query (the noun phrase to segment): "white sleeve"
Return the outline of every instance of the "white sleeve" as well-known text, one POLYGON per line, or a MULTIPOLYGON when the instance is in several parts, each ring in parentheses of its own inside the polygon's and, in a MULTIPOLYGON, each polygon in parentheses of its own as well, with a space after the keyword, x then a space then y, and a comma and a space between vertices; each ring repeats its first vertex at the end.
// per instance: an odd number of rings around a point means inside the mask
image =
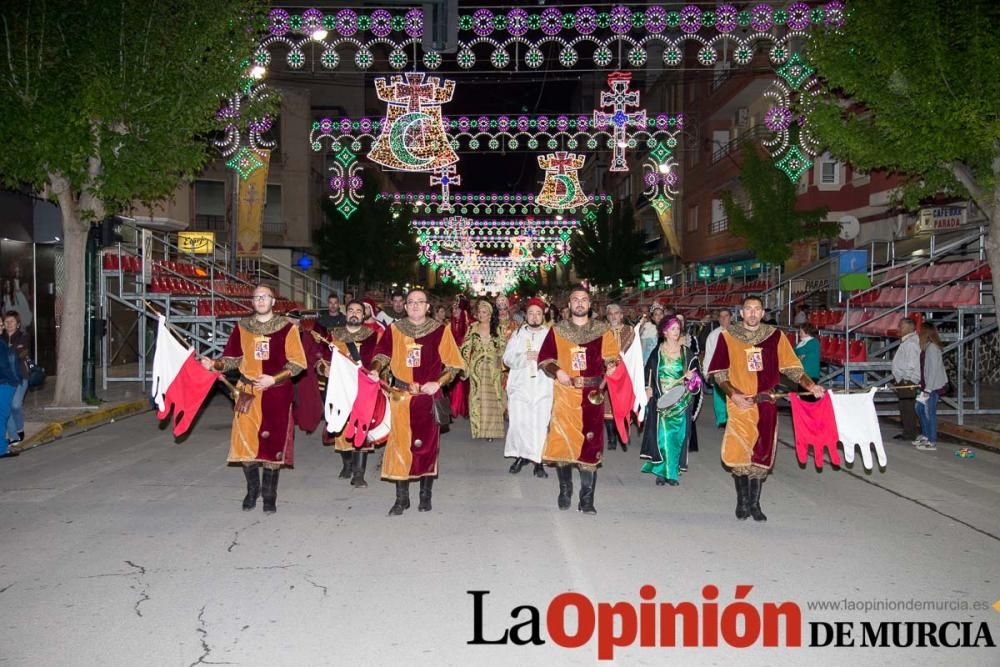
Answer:
POLYGON ((525 357, 521 349, 521 331, 516 331, 508 341, 503 354, 503 363, 512 370, 522 367, 525 357))

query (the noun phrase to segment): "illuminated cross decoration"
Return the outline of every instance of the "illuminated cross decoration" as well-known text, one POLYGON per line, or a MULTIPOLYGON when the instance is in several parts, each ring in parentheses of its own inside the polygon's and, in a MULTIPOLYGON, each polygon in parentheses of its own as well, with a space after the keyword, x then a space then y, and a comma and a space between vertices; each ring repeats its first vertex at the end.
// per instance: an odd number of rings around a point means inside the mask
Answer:
POLYGON ((419 111, 425 102, 431 102, 434 98, 438 86, 434 78, 423 84, 424 73, 412 72, 405 73, 406 83, 395 81, 393 83, 396 100, 402 101, 408 97, 407 112, 419 111))
POLYGON ((601 92, 600 107, 611 107, 613 113, 608 113, 598 110, 594 110, 593 123, 599 127, 613 124, 614 151, 610 171, 629 171, 625 156, 625 149, 628 143, 626 131, 626 126, 644 127, 646 122, 646 113, 644 109, 639 109, 631 113, 626 112, 627 107, 638 107, 640 100, 640 91, 629 91, 631 72, 614 72, 608 75, 608 83, 611 90, 601 92))
POLYGON ((461 185, 461 176, 456 173, 458 168, 453 164, 441 168, 430 175, 430 186, 441 185, 441 204, 439 208, 442 211, 451 211, 453 208, 450 198, 450 189, 451 185, 461 185))

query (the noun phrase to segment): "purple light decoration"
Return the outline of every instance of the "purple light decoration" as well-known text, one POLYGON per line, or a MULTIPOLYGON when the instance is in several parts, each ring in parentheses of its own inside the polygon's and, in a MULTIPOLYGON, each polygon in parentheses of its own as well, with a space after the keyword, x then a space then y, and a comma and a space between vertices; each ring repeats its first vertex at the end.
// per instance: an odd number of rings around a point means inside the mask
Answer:
POLYGON ((645 26, 647 31, 654 34, 658 34, 667 28, 667 14, 665 10, 662 6, 654 5, 646 9, 645 14, 645 26))
POLYGON ((530 126, 530 122, 527 116, 518 116, 517 122, 517 126, 518 130, 523 131, 527 131, 530 126))
POLYGON ((732 4, 724 4, 718 6, 716 10, 716 19, 715 26, 718 31, 724 33, 732 32, 738 25, 738 19, 737 21, 738 11, 732 4))
POLYGON ((597 14, 596 10, 588 6, 577 10, 575 16, 575 26, 578 32, 585 35, 593 33, 597 28, 596 20, 597 14))
POLYGON ((345 184, 343 178, 339 176, 334 176, 330 178, 329 185, 331 190, 335 192, 339 192, 343 189, 345 184))
POLYGON ((809 15, 810 9, 808 5, 803 2, 797 2, 789 7, 787 11, 787 24, 792 30, 801 31, 807 29, 810 22, 809 15))
POLYGON ((509 33, 514 36, 523 36, 528 30, 528 14, 524 9, 518 8, 510 10, 507 14, 507 29, 509 33))
POLYGON ((828 3, 825 8, 825 23, 828 27, 837 28, 843 27, 844 19, 844 4, 838 0, 833 1, 828 3))
POLYGON ((577 131, 585 131, 589 128, 590 122, 589 117, 581 115, 577 117, 577 131))
POLYGON ((470 127, 470 122, 468 117, 463 116, 458 119, 458 126, 460 130, 467 131, 470 127))
POLYGON ((489 128, 489 118, 485 116, 480 116, 477 120, 477 124, 478 128, 482 131, 487 131, 489 128))
POLYGON ((543 131, 547 130, 549 125, 549 121, 546 116, 542 115, 536 119, 536 125, 539 129, 543 131))
POLYGON ((329 118, 323 118, 320 122, 320 129, 325 133, 329 133, 333 128, 333 121, 329 118))
POLYGON ((366 117, 361 119, 359 123, 359 127, 362 132, 367 133, 371 132, 373 128, 373 124, 371 119, 366 117))
POLYGON ((569 119, 563 115, 559 115, 556 120, 556 127, 561 131, 566 131, 569 127, 569 119))
POLYGON ((423 36, 424 30, 424 20, 422 10, 414 8, 408 11, 405 15, 404 19, 405 27, 405 31, 407 35, 414 38, 423 36))
POLYGON ((269 30, 272 35, 283 35, 287 33, 289 29, 289 13, 284 9, 276 8, 269 11, 269 30))
POLYGON ((610 28, 613 33, 618 34, 624 34, 629 32, 632 26, 631 19, 631 11, 626 7, 622 5, 616 5, 610 12, 610 28))
POLYGON ((673 170, 672 170, 665 174, 663 179, 666 184, 672 187, 676 186, 679 179, 678 174, 673 170))
POLYGON ((392 29, 391 26, 392 15, 386 9, 377 9, 370 14, 370 30, 376 37, 385 37, 389 35, 392 29))
POLYGON ((657 183, 657 174, 651 171, 647 171, 644 175, 644 182, 647 188, 654 187, 657 183))
POLYGON ((684 127, 684 114, 679 112, 676 116, 676 124, 679 129, 683 129, 684 127))
POLYGON ((679 26, 683 32, 690 34, 695 33, 700 29, 702 12, 697 6, 689 5, 683 8, 680 13, 680 21, 679 26))
POLYGON ((498 118, 497 122, 497 126, 500 131, 507 131, 510 126, 510 120, 508 116, 503 115, 498 118))
POLYGON ((765 115, 764 121, 767 128, 774 132, 785 131, 789 126, 792 119, 792 115, 789 109, 779 106, 773 106, 765 115))
POLYGON ((346 118, 340 120, 340 128, 341 132, 345 134, 350 133, 352 128, 352 124, 350 120, 346 118))
POLYGON ((363 178, 359 175, 350 176, 348 188, 354 190, 358 190, 362 188, 363 184, 363 178))
POLYGON ((473 30, 478 36, 483 37, 490 35, 493 31, 493 13, 488 9, 482 8, 477 10, 472 14, 473 30))
POLYGON ((323 13, 319 10, 315 8, 311 8, 306 10, 302 13, 303 25, 306 32, 310 34, 322 28, 323 13))
POLYGON ((540 28, 546 35, 557 35, 562 29, 562 14, 556 7, 549 7, 542 12, 540 16, 540 28))
POLYGON ((765 31, 770 29, 773 24, 773 10, 769 5, 761 3, 756 5, 751 11, 751 26, 758 31, 765 31))
POLYGON ((336 13, 336 28, 338 33, 342 36, 351 36, 357 32, 357 13, 350 9, 342 9, 336 13))
POLYGON ((656 127, 661 130, 667 128, 669 124, 669 116, 666 114, 658 114, 655 119, 656 127))

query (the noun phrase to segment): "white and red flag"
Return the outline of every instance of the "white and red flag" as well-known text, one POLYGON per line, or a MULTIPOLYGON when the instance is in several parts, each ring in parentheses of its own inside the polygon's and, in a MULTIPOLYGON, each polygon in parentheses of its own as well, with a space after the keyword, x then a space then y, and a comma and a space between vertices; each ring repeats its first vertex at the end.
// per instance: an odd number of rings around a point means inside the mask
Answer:
POLYGON ((220 373, 206 370, 196 358, 193 349, 187 348, 174 337, 167 326, 165 316, 159 315, 156 348, 153 362, 152 397, 157 407, 157 417, 163 421, 173 409, 173 435, 179 437, 187 431, 220 373))

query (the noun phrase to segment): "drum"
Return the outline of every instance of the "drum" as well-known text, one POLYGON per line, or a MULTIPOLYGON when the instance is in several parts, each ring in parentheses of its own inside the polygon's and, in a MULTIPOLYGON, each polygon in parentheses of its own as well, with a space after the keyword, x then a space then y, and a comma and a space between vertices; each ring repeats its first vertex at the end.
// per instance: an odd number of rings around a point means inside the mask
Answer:
POLYGON ((371 445, 379 445, 385 443, 389 436, 391 419, 391 412, 385 391, 380 391, 377 399, 372 421, 373 426, 369 431, 367 435, 366 442, 371 445))
POLYGON ((658 411, 668 410, 682 400, 687 393, 687 389, 683 383, 681 383, 669 389, 659 397, 656 407, 658 411))

